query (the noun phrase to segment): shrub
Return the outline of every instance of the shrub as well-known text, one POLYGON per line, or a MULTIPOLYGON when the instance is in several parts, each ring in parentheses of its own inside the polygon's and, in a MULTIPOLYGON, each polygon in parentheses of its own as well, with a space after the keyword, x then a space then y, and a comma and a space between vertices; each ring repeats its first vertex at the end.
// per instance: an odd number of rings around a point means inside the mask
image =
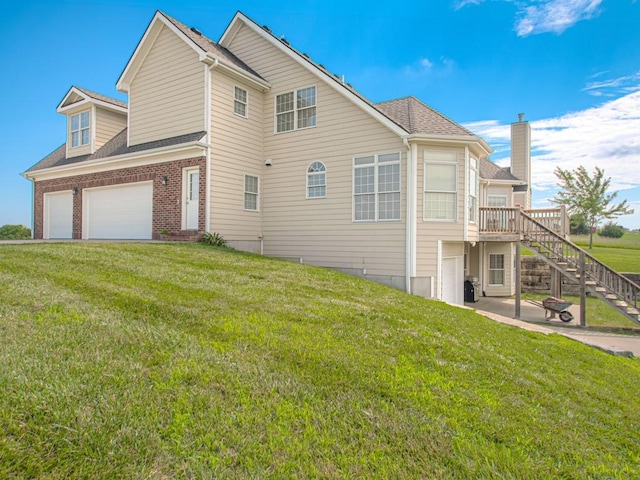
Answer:
POLYGON ((199 242, 209 245, 220 247, 228 247, 227 242, 220 234, 216 232, 212 233, 206 231, 200 238, 199 242))
POLYGON ((589 229, 587 226, 583 215, 579 214, 575 214, 570 217, 570 234, 575 235, 585 235, 589 233, 589 229))
POLYGON ((31 239, 31 229, 26 227, 22 225, 14 225, 4 224, 0 229, 0 240, 16 240, 31 239))
POLYGON ((609 222, 602 227, 599 231, 598 234, 603 237, 616 238, 621 238, 625 232, 624 228, 612 222, 609 222))

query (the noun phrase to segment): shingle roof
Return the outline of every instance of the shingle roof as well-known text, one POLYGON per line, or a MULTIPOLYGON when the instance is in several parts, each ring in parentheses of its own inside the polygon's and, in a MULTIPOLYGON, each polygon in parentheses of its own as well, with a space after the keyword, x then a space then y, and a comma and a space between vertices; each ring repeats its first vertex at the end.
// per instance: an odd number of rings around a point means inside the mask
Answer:
POLYGON ((411 134, 443 135, 476 137, 472 132, 459 125, 437 111, 425 104, 415 97, 411 96, 374 104, 376 108, 399 124, 411 134))
POLYGON ((121 101, 92 91, 87 89, 76 86, 71 87, 78 90, 86 95, 91 98, 115 105, 123 108, 127 108, 126 102, 121 101))
POLYGON ((234 55, 228 50, 202 34, 197 29, 191 28, 161 11, 158 12, 163 16, 184 34, 199 47, 204 51, 213 53, 227 61, 241 68, 255 76, 264 80, 265 79, 252 69, 245 63, 234 55))
POLYGON ((127 147, 127 129, 125 128, 105 144, 93 154, 66 158, 66 145, 64 144, 30 168, 25 173, 56 167, 78 163, 91 160, 102 159, 169 146, 179 145, 199 140, 204 136, 206 132, 202 131, 136 145, 127 147))
POLYGON ((480 176, 482 179, 493 180, 506 180, 516 182, 521 182, 521 180, 516 177, 512 174, 508 168, 502 168, 487 159, 481 157, 480 162, 480 176))

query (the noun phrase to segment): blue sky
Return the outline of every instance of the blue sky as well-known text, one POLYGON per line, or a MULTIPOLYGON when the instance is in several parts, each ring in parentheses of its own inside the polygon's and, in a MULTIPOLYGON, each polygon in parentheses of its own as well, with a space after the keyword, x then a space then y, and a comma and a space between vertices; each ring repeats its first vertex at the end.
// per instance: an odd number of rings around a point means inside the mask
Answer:
POLYGON ((484 137, 496 151, 491 158, 501 165, 508 165, 509 126, 521 111, 532 124, 534 207, 546 207, 555 190, 554 168, 603 167, 620 199, 628 199, 637 213, 619 218, 620 225, 640 229, 640 0, 434 0, 414 2, 339 1, 329 0, 296 1, 164 0, 79 0, 71 1, 29 0, 5 3, 0 21, 0 89, 3 105, 0 115, 4 147, 0 153, 0 224, 31 224, 31 184, 19 175, 65 141, 65 121, 54 109, 72 84, 125 100, 125 96, 115 90, 115 83, 157 8, 217 41, 237 9, 286 38, 297 48, 345 79, 373 102, 413 95, 484 137))

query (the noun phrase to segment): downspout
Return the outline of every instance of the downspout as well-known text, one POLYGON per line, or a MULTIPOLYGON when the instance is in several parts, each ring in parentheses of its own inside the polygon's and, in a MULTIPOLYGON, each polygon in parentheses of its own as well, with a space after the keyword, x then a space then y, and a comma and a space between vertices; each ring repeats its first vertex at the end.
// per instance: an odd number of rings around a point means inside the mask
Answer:
POLYGON ((214 59, 210 65, 205 63, 205 114, 206 148, 205 152, 206 160, 205 185, 205 231, 210 233, 211 227, 211 178, 212 174, 211 169, 211 144, 212 116, 211 112, 212 106, 212 70, 219 65, 218 59, 214 59))
POLYGON ((407 137, 403 137, 403 143, 407 150, 407 196, 405 246, 405 289, 407 293, 412 293, 411 279, 415 277, 416 265, 416 206, 417 198, 416 194, 417 164, 417 144, 409 144, 407 137))

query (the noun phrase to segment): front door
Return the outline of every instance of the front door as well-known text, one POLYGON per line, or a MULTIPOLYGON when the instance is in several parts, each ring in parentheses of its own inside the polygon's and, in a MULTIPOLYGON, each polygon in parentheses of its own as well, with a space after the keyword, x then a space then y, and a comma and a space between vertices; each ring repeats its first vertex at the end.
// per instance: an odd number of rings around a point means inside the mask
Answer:
POLYGON ((184 192, 185 207, 184 216, 184 229, 189 230, 199 230, 199 168, 194 168, 185 169, 184 175, 185 179, 183 192, 184 192))

